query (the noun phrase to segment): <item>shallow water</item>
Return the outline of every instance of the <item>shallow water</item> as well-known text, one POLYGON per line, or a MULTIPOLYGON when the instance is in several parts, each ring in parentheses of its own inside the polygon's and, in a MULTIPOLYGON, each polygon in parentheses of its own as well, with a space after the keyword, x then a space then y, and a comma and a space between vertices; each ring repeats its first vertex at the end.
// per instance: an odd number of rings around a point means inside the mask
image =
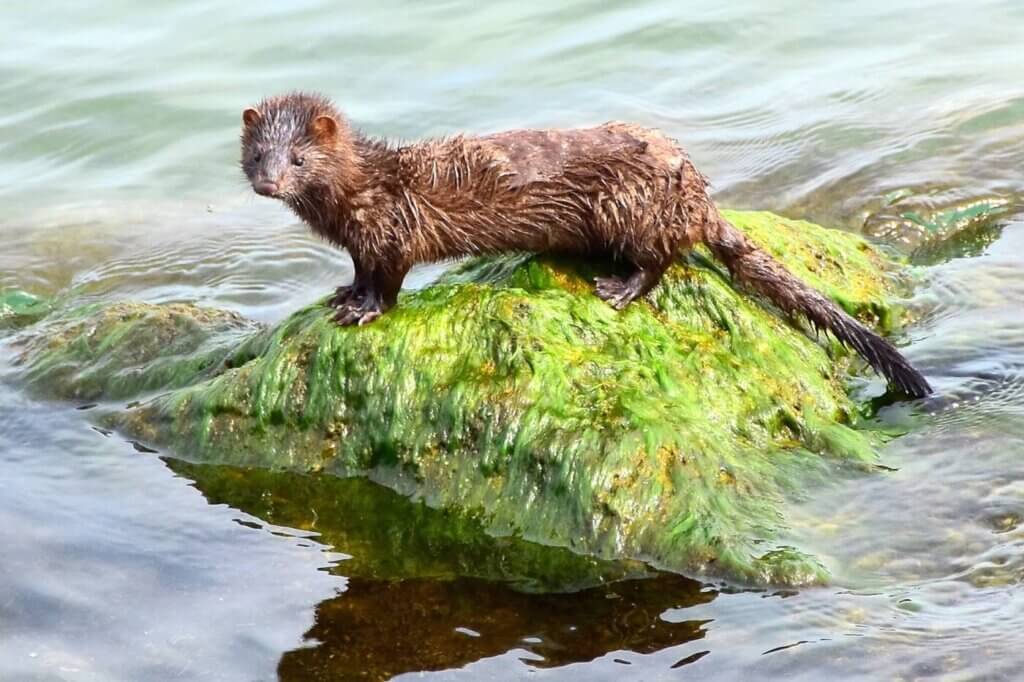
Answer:
MULTIPOLYGON (((941 392, 923 406, 884 406, 878 419, 911 430, 881 453, 887 473, 843 474, 791 508, 792 542, 825 558, 836 579, 831 587, 782 593, 737 591, 669 575, 564 594, 534 594, 443 564, 429 578, 383 582, 365 566, 402 567, 404 546, 317 532, 316 509, 285 509, 262 479, 224 487, 224 472, 190 469, 94 429, 76 405, 40 403, 0 386, 0 680, 335 679, 426 671, 449 678, 676 679, 687 674, 718 679, 1015 679, 1024 640, 1024 466, 1024 275, 1024 180, 1024 86, 1018 60, 1024 5, 1013 1, 733 2, 645 2, 609 9, 602 3, 414 3, 392 1, 337 7, 331 3, 4 3, 0 13, 0 201, 0 286, 98 300, 196 301, 272 323, 348 278, 348 259, 313 240, 283 209, 248 192, 236 165, 239 111, 260 96, 299 86, 330 92, 370 132, 404 138, 519 126, 574 125, 622 117, 661 127, 684 141, 725 205, 764 208, 890 239, 928 265, 912 302, 921 319, 909 330, 907 353, 941 392)), ((409 285, 427 283, 437 268, 419 270, 409 285)))

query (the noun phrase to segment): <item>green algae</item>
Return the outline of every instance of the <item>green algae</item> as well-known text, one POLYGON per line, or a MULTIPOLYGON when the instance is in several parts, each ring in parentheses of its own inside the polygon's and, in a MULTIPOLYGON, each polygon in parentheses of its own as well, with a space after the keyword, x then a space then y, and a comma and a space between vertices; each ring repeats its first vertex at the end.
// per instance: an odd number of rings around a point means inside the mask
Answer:
MULTIPOLYGON (((239 319, 188 306, 111 306, 71 320, 49 319, 47 334, 22 340, 24 376, 37 391, 60 396, 127 397, 134 392, 171 389, 139 407, 111 414, 107 423, 192 461, 366 478, 434 509, 470 515, 491 538, 516 538, 606 560, 637 560, 693 575, 715 575, 750 583, 806 584, 828 579, 817 559, 773 542, 784 522, 784 502, 837 462, 863 466, 875 459, 871 436, 852 427, 858 407, 846 395, 847 354, 833 342, 815 339, 751 297, 734 289, 722 269, 699 251, 671 269, 649 300, 617 313, 591 294, 590 279, 607 271, 592 263, 519 255, 473 260, 454 268, 427 290, 402 295, 399 307, 366 328, 337 328, 321 302, 298 311, 276 327, 253 332, 239 319), (160 341, 141 352, 138 345, 152 335, 160 341)), ((764 213, 727 212, 727 217, 798 275, 827 294, 852 314, 888 332, 894 327, 892 264, 859 237, 764 213)))
POLYGON ((49 302, 27 292, 15 289, 0 289, 0 330, 15 329, 26 326, 46 316, 52 310, 49 302))

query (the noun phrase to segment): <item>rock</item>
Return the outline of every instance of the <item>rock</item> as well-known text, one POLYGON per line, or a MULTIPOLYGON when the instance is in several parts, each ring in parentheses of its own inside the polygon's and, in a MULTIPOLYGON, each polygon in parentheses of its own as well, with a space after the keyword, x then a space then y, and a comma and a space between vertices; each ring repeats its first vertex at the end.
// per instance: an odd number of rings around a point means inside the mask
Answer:
POLYGON ((179 387, 194 383, 221 366, 224 357, 258 327, 234 313, 182 304, 115 303, 108 305, 91 305, 58 312, 35 326, 15 341, 23 361, 27 359, 24 375, 30 385, 49 397, 83 400, 108 400, 137 397, 148 391, 179 387))
MULTIPOLYGON (((17 336, 21 378, 37 393, 58 397, 121 398, 164 390, 135 408, 107 413, 107 424, 194 462, 368 479, 437 510, 471 515, 490 537, 521 539, 604 560, 636 560, 691 575, 713 575, 748 583, 801 584, 824 581, 828 574, 815 558, 775 541, 784 524, 784 501, 827 473, 829 462, 868 463, 875 457, 870 433, 854 428, 856 407, 846 393, 847 355, 836 343, 818 341, 756 300, 734 289, 723 269, 699 251, 672 269, 649 299, 618 313, 592 295, 591 278, 607 270, 570 260, 520 255, 468 260, 425 290, 405 293, 397 308, 367 327, 338 328, 322 303, 306 307, 273 328, 259 330, 232 314, 184 305, 116 305, 59 311, 17 336)), ((796 273, 861 319, 889 332, 893 324, 894 267, 859 237, 764 213, 728 212, 727 217, 796 273)))
POLYGON ((38 320, 50 312, 50 307, 45 300, 23 291, 19 290, 0 289, 0 330, 20 328, 38 320))

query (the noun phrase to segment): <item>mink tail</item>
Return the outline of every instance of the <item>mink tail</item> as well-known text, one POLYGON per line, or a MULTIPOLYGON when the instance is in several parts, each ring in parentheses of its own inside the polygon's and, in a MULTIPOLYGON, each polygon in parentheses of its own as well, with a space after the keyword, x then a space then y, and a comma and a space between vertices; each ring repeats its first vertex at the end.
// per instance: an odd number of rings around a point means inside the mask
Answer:
POLYGON ((926 379, 887 341, 861 324, 842 310, 832 301, 791 274, 784 266, 754 244, 739 230, 720 217, 712 215, 706 229, 705 242, 715 256, 725 264, 735 281, 764 296, 789 315, 799 314, 809 321, 816 330, 829 332, 842 343, 853 349, 892 385, 899 388, 909 397, 920 398, 933 392, 926 379))

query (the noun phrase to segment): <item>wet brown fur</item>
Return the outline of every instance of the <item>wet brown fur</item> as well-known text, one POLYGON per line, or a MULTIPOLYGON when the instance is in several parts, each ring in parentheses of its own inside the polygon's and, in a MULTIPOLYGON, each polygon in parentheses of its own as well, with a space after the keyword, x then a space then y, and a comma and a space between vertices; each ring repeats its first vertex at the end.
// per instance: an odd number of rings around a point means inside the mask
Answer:
POLYGON ((357 272, 353 284, 339 287, 332 301, 340 324, 367 323, 394 305, 405 274, 416 263, 516 250, 602 256, 627 263, 633 271, 626 278, 602 278, 597 281, 597 294, 619 309, 650 291, 679 254, 703 242, 724 262, 735 279, 769 299, 788 313, 804 315, 816 328, 830 331, 907 393, 916 396, 931 392, 927 383, 892 346, 840 310, 828 299, 801 282, 722 218, 709 196, 706 180, 675 141, 655 130, 618 122, 576 130, 519 130, 484 136, 463 136, 396 146, 358 134, 329 100, 317 95, 295 93, 265 100, 244 113, 242 166, 253 185, 286 202, 314 231, 351 254, 357 272))

